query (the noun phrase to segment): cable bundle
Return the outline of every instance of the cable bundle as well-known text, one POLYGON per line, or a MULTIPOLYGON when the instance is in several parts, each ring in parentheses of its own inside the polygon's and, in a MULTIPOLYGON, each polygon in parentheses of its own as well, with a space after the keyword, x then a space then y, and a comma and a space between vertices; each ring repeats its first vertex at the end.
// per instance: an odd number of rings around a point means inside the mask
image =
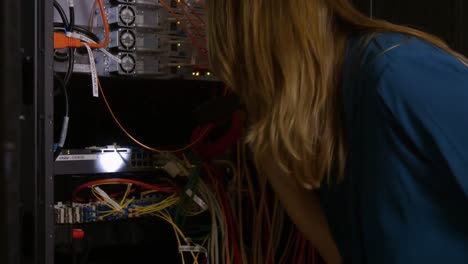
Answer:
MULTIPOLYGON (((212 124, 199 129, 188 145, 182 148, 171 150, 163 150, 145 145, 125 129, 115 115, 98 80, 99 91, 106 106, 117 124, 124 133, 138 145, 154 152, 173 153, 185 160, 188 170, 192 173, 185 181, 184 187, 171 184, 153 184, 127 179, 109 179, 89 182, 78 187, 73 194, 76 201, 83 203, 87 200, 77 195, 86 189, 94 196, 86 201, 94 203, 91 208, 86 207, 87 221, 108 221, 139 217, 156 217, 170 224, 177 240, 182 263, 185 263, 186 256, 191 255, 194 264, 202 257, 212 263, 251 263, 255 264, 284 263, 316 263, 316 255, 311 245, 303 238, 289 221, 277 198, 268 186, 266 179, 255 177, 248 163, 245 147, 238 143, 234 151, 236 155, 232 160, 218 160, 212 155, 205 155, 204 160, 197 156, 197 149, 213 128, 212 124), (204 214, 206 212, 209 224, 206 231, 195 240, 187 234, 199 234, 198 230, 189 225, 190 219, 204 214), (106 192, 106 187, 119 185, 126 188, 123 192, 106 192), (157 194, 156 198, 144 199, 151 194, 157 194), (196 152, 187 154, 190 160, 183 153, 190 150, 196 152), (93 207, 95 202, 99 203, 97 207, 93 207), (230 172, 225 174, 227 168, 230 172)), ((159 0, 160 4, 178 21, 193 45, 206 59, 206 37, 204 33, 205 21, 191 0, 176 0, 177 10, 168 5, 165 0, 159 0)), ((55 25, 63 31, 55 33, 55 48, 69 48, 68 60, 74 55, 72 49, 84 46, 83 40, 65 35, 68 30, 73 30, 96 41, 94 34, 85 28, 74 26, 70 15, 70 23, 63 14, 63 23, 55 25)), ((106 36, 104 43, 89 43, 90 47, 99 48, 108 45, 109 31, 102 0, 97 0, 104 20, 106 36)), ((197 1, 201 7, 203 2, 197 1)), ((63 86, 68 86, 66 81, 63 86)), ((60 9, 56 7, 61 15, 60 9)))

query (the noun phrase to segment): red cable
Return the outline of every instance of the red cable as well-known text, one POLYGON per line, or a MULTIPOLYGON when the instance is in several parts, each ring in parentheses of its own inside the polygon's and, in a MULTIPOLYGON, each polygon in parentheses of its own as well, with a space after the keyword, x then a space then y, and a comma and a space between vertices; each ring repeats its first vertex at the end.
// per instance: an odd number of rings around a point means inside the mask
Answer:
POLYGON ((232 209, 227 199, 227 193, 224 188, 222 184, 220 184, 215 180, 220 178, 221 175, 218 170, 212 167, 209 163, 205 162, 204 165, 206 170, 211 172, 212 175, 213 171, 217 178, 212 177, 213 184, 219 186, 220 192, 219 199, 223 206, 225 210, 224 211, 226 215, 228 225, 230 233, 230 237, 232 240, 232 244, 234 251, 234 257, 235 255, 234 262, 240 264, 241 262, 241 255, 238 241, 237 240, 237 236, 236 229, 234 223, 234 219, 232 213, 232 209))
POLYGON ((206 5, 205 4, 203 1, 204 0, 196 0, 195 2, 199 5, 204 9, 206 9, 206 5))
POLYGON ((173 15, 180 24, 182 28, 186 33, 188 37, 192 42, 192 44, 200 50, 203 55, 207 57, 207 54, 206 49, 204 49, 200 43, 196 40, 187 28, 182 22, 182 21, 172 9, 167 4, 164 0, 160 0, 161 5, 169 12, 173 15))
POLYGON ((317 263, 317 249, 316 251, 314 247, 313 249, 312 254, 312 262, 313 264, 317 263))
POLYGON ((234 223, 232 212, 229 203, 226 199, 226 193, 224 189, 225 188, 221 188, 221 193, 225 195, 223 196, 222 197, 222 201, 226 210, 226 212, 228 220, 228 224, 230 231, 232 242, 232 244, 234 249, 234 253, 235 259, 234 257, 234 262, 240 264, 241 259, 239 245, 237 239, 237 234, 236 229, 234 223))
MULTIPOLYGON (((114 198, 120 197, 121 196, 125 194, 125 191, 120 191, 122 192, 118 192, 110 194, 109 193, 109 197, 114 198)), ((96 198, 91 198, 87 200, 90 202, 95 202, 99 200, 96 198)), ((134 189, 131 189, 129 192, 129 194, 133 193, 137 190, 134 189)), ((84 200, 85 199, 78 198, 78 200, 76 201, 83 202, 84 200)))
POLYGON ((298 260, 299 262, 298 258, 300 249, 300 237, 298 232, 296 229, 295 233, 294 246, 294 251, 293 255, 294 263, 299 263, 298 260))
POLYGON ((197 35, 201 38, 202 38, 204 42, 206 42, 206 38, 205 37, 198 29, 195 23, 190 17, 190 16, 180 3, 177 0, 176 3, 180 10, 182 10, 182 11, 184 15, 192 26, 195 31, 196 35, 197 35))
MULTIPOLYGON (((198 155, 206 159, 211 159, 217 156, 224 154, 226 150, 233 146, 239 139, 242 135, 244 126, 244 115, 242 111, 236 111, 231 114, 231 126, 229 130, 222 137, 211 143, 205 143, 201 141, 193 147, 193 151, 198 155)), ((198 137, 201 130, 202 129, 198 128, 192 133, 192 138, 194 139, 198 137)))
MULTIPOLYGON (((224 223, 226 226, 227 227, 228 225, 226 215, 224 214, 225 210, 223 203, 221 201, 220 197, 220 193, 219 188, 217 182, 214 177, 207 163, 205 162, 203 162, 203 166, 205 169, 215 188, 215 192, 216 196, 220 202, 221 209, 223 212, 223 217, 224 223)), ((226 230, 228 233, 228 237, 226 240, 226 263, 229 263, 230 259, 229 258, 230 254, 229 245, 229 234, 228 230, 226 230)))
POLYGON ((310 246, 310 250, 311 254, 310 253, 311 257, 311 262, 312 264, 316 264, 316 252, 314 247, 312 246, 310 246))
POLYGON ((304 238, 303 237, 302 235, 300 241, 301 246, 300 255, 299 253, 300 258, 300 262, 298 263, 305 263, 306 259, 306 250, 307 250, 306 246, 307 244, 304 238))
POLYGON ((115 182, 121 184, 129 184, 129 183, 137 185, 149 190, 154 190, 165 193, 175 193, 181 191, 167 185, 157 185, 145 183, 143 182, 130 179, 116 178, 113 178, 109 179, 99 180, 88 182, 79 186, 73 191, 72 195, 76 201, 83 201, 83 199, 76 196, 82 190, 96 185, 100 185, 108 183, 112 183, 115 182))

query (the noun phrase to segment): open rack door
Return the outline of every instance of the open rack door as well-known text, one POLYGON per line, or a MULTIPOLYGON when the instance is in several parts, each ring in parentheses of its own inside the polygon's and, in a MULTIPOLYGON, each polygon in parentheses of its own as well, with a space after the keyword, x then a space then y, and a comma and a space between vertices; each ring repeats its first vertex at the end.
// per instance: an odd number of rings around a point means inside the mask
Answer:
POLYGON ((2 0, 0 3, 0 34, 5 40, 1 41, 0 70, 1 75, 0 92, 0 208, 2 208, 0 215, 0 262, 7 264, 20 263, 20 240, 19 236, 20 228, 19 222, 20 214, 20 201, 19 168, 18 160, 19 154, 19 138, 18 134, 20 105, 21 72, 19 50, 20 32, 18 24, 18 0, 2 0))
POLYGON ((53 180, 52 144, 53 138, 52 128, 53 122, 52 45, 52 1, 42 0, 1 0, 0 5, 0 33, 3 38, 0 49, 0 72, 1 76, 0 93, 0 204, 2 211, 0 215, 0 264, 38 263, 53 264, 53 180))

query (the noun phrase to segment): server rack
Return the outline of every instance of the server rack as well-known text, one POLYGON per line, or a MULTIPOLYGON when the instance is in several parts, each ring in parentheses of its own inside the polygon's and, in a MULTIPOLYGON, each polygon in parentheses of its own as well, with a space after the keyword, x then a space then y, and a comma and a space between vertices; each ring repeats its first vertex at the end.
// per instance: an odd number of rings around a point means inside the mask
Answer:
MULTIPOLYGON (((0 116, 0 167, 1 171, 0 184, 1 191, 0 204, 5 211, 0 220, 2 246, 0 250, 3 263, 54 263, 54 248, 53 191, 53 165, 52 147, 53 143, 52 52, 52 1, 38 0, 33 1, 23 0, 1 0, 2 23, 0 27, 2 35, 9 41, 2 43, 2 84, 0 88, 1 111, 0 116)), ((468 38, 463 30, 468 24, 468 16, 464 15, 468 6, 463 0, 445 2, 437 1, 408 1, 355 0, 356 4, 369 15, 390 20, 394 22, 413 25, 442 37, 456 50, 468 55, 468 38), (415 15, 421 7, 433 10, 442 10, 438 19, 429 18, 423 15, 415 15)))

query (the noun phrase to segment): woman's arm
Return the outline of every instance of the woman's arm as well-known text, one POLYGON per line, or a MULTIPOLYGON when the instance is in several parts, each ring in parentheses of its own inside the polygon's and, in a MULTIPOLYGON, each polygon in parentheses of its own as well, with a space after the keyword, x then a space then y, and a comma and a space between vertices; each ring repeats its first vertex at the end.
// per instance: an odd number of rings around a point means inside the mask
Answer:
POLYGON ((267 176, 270 183, 286 211, 299 230, 301 231, 305 238, 309 240, 313 244, 327 264, 338 264, 342 263, 341 256, 329 230, 326 217, 319 203, 318 198, 315 192, 306 189, 301 186, 293 179, 283 174, 280 169, 273 166, 268 166, 264 171, 268 174, 267 176))

